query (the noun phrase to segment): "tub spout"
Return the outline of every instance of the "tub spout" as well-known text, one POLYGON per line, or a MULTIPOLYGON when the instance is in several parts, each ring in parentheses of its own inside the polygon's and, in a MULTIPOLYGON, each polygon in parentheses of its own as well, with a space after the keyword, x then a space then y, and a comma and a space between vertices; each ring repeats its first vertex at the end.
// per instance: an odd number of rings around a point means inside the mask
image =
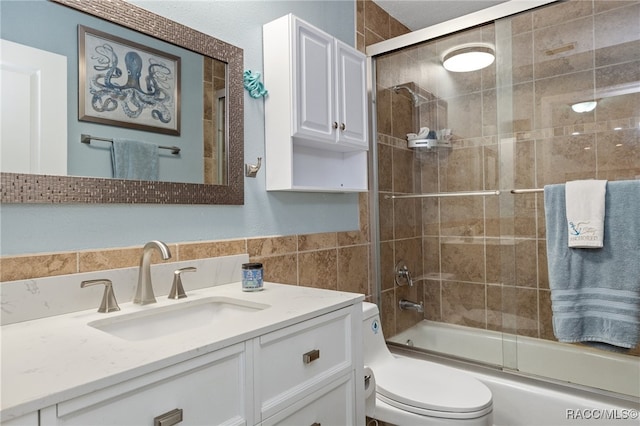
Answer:
POLYGON ((416 312, 423 313, 424 311, 424 307, 423 302, 418 303, 410 301, 405 299, 401 299, 399 303, 399 306, 401 310, 415 310, 416 312))

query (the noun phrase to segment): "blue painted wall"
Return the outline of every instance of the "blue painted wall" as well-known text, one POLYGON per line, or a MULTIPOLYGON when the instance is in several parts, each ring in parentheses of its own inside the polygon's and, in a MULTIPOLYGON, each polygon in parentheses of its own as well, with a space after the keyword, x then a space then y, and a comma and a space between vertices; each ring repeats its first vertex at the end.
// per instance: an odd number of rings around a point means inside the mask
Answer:
MULTIPOLYGON (((264 170, 255 179, 245 178, 245 206, 155 205, 0 205, 0 255, 10 255, 140 245, 151 239, 160 239, 166 242, 194 241, 231 238, 341 231, 358 229, 358 194, 288 193, 266 193, 264 170)), ((140 6, 238 46, 244 50, 245 70, 262 71, 262 24, 291 12, 349 44, 354 46, 355 28, 355 0, 331 1, 180 1, 175 0, 153 1, 134 1, 140 6)), ((262 100, 254 100, 245 94, 245 162, 255 163, 257 157, 264 157, 264 106, 262 100)), ((2 0, 1 7, 11 0, 2 0)), ((0 10, 3 20, 8 17, 0 10)))

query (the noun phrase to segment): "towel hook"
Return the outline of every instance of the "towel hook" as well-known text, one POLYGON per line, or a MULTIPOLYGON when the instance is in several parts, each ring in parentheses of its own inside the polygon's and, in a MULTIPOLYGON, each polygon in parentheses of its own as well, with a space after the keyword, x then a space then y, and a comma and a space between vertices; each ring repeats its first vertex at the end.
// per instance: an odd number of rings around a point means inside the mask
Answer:
POLYGON ((257 164, 254 165, 250 164, 245 164, 245 176, 255 178, 261 166, 261 163, 262 157, 258 157, 257 160, 257 164))

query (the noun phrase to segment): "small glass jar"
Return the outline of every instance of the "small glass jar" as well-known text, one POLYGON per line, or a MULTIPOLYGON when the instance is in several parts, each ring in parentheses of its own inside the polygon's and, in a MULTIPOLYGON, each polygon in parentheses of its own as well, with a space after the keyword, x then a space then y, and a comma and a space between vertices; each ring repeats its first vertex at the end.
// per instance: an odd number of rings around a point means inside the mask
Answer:
POLYGON ((242 291, 259 291, 263 290, 263 267, 262 263, 243 263, 242 266, 242 291))

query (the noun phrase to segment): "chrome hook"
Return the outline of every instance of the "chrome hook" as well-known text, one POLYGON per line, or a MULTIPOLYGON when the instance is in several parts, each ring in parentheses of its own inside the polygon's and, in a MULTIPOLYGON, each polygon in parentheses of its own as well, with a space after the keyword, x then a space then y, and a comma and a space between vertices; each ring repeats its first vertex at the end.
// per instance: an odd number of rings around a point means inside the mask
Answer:
POLYGON ((254 165, 250 164, 245 164, 245 176, 255 178, 261 166, 261 163, 262 157, 258 157, 257 160, 257 164, 254 165))

